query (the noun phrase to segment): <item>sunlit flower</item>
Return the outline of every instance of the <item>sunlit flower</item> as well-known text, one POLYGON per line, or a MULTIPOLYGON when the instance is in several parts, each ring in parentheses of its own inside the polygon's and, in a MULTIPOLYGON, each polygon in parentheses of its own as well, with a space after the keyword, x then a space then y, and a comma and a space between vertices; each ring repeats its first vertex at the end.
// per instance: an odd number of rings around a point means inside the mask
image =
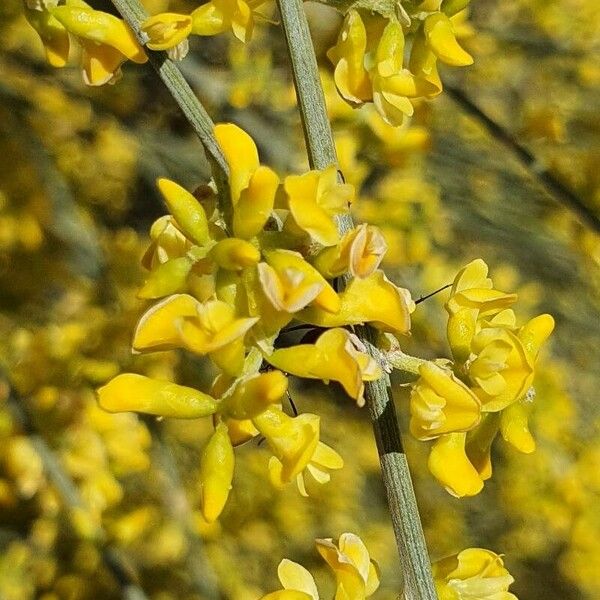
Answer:
POLYGON ((281 371, 274 370, 264 373, 250 375, 236 380, 229 390, 220 398, 219 407, 219 414, 237 420, 247 420, 255 417, 266 410, 270 405, 278 402, 287 391, 287 379, 281 371))
POLYGON ((158 380, 132 373, 122 373, 97 390, 100 407, 110 412, 139 412, 167 417, 183 418, 187 419, 205 417, 214 414, 217 409, 217 404, 214 398, 195 389, 179 385, 166 381, 158 380))
POLYGON ((97 86, 113 81, 120 76, 120 65, 128 59, 138 63, 143 63, 147 61, 147 57, 134 34, 124 21, 110 14, 93 9, 83 2, 79 0, 75 4, 59 6, 50 9, 51 14, 65 27, 68 32, 77 38, 83 49, 82 59, 84 80, 88 85, 97 86))
POLYGON ((325 246, 335 245, 340 240, 334 216, 347 212, 348 208, 354 197, 354 188, 349 184, 339 183, 337 169, 332 165, 322 171, 313 170, 301 175, 291 175, 285 178, 284 187, 287 197, 288 206, 295 223, 316 241, 325 246))
POLYGON ((201 6, 192 12, 193 24, 193 33, 197 35, 208 36, 219 34, 231 29, 236 38, 243 42, 251 40, 255 19, 254 12, 265 0, 213 0, 201 6))
POLYGON ((334 278, 348 272, 355 277, 364 278, 372 274, 379 266, 387 249, 387 245, 379 227, 363 223, 345 234, 336 246, 325 249, 318 254, 314 262, 315 267, 327 278, 334 278))
POLYGON ((479 548, 469 548, 457 554, 433 563, 432 568, 437 592, 440 600, 517 600, 516 596, 507 591, 509 587, 515 580, 504 566, 501 556, 491 551, 479 548))
POLYGON ((258 264, 258 273, 263 292, 269 301, 276 310, 291 313, 295 313, 311 303, 329 313, 338 311, 340 307, 340 300, 337 294, 323 276, 298 253, 286 250, 264 251, 266 262, 258 264))
POLYGON ((410 99, 430 95, 434 90, 433 86, 424 78, 415 77, 411 71, 403 67, 404 57, 404 35, 401 24, 394 19, 390 19, 380 37, 375 54, 375 64, 371 72, 373 88, 373 101, 383 119, 388 123, 394 126, 401 125, 405 116, 412 116, 414 109, 410 99))
POLYGON ((319 594, 314 579, 308 570, 296 563, 287 559, 283 559, 278 566, 278 577, 284 589, 263 596, 260 600, 319 600, 319 594))
POLYGON ((317 483, 326 483, 330 477, 328 470, 341 468, 343 464, 341 457, 330 447, 319 441, 319 428, 320 418, 316 415, 308 413, 302 414, 292 418, 284 413, 279 407, 272 406, 254 418, 253 423, 264 437, 274 454, 269 461, 269 474, 272 482, 276 487, 280 487, 295 480, 302 495, 307 495, 303 471, 306 470, 317 483))
POLYGON ((358 11, 351 9, 346 14, 336 45, 327 52, 327 56, 335 66, 334 75, 335 84, 340 95, 351 104, 359 105, 372 99, 372 93, 371 82, 364 64, 367 41, 367 35, 364 23, 358 11))
POLYGON ((219 517, 227 501, 232 484, 235 458, 233 448, 227 430, 227 426, 221 422, 216 427, 214 432, 203 449, 200 464, 201 512, 206 521, 213 522, 219 517))
POLYGON ((410 401, 411 420, 410 425, 411 432, 417 439, 426 440, 435 438, 447 433, 466 431, 473 428, 479 423, 481 416, 481 405, 475 394, 448 369, 444 369, 428 361, 419 368, 420 377, 412 389, 410 401))
POLYGON ((473 64, 473 59, 457 42, 452 21, 448 16, 441 12, 437 12, 425 18, 424 25, 424 31, 426 42, 431 49, 440 60, 445 63, 454 66, 465 66, 473 64))
POLYGON ((471 355, 464 368, 473 384, 473 390, 481 401, 483 411, 498 411, 523 398, 533 383, 535 360, 541 346, 553 330, 555 320, 549 315, 545 314, 534 318, 520 329, 516 329, 514 313, 510 310, 505 310, 483 323, 481 328, 471 341, 471 355))
POLYGON ((337 546, 331 538, 316 540, 317 550, 325 560, 336 576, 336 599, 363 600, 373 594, 379 586, 379 576, 377 564, 370 558, 369 553, 363 542, 357 535, 350 533, 345 533, 340 536, 337 546))
POLYGON ((411 298, 408 290, 396 286, 390 282, 382 271, 376 271, 364 279, 354 278, 339 296, 341 305, 338 311, 333 314, 312 306, 305 309, 295 316, 300 320, 324 327, 340 327, 365 323, 369 323, 376 328, 386 332, 407 334, 410 330, 410 314, 414 309, 414 303, 411 298))
POLYGON ((277 350, 266 358, 271 364, 284 371, 305 378, 320 379, 327 383, 331 380, 339 382, 350 396, 356 400, 359 406, 364 406, 364 381, 372 381, 382 376, 381 370, 374 360, 366 353, 358 350, 350 333, 344 329, 335 328, 328 330, 321 335, 315 344, 303 344, 277 350))
POLYGON ((451 495, 458 497, 477 495, 483 487, 483 477, 469 459, 465 451, 466 433, 449 433, 438 438, 431 449, 428 462, 429 470, 451 495))
POLYGON ((150 17, 143 22, 141 26, 141 30, 148 35, 147 47, 152 50, 170 50, 178 48, 177 59, 183 59, 187 53, 189 46, 187 39, 192 30, 192 17, 188 15, 173 13, 162 13, 150 17))

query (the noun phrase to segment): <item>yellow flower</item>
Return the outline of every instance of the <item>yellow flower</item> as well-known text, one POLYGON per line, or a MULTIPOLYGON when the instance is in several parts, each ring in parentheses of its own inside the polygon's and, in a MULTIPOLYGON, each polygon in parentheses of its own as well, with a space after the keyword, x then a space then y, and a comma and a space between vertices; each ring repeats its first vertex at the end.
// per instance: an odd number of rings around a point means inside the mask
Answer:
POLYGON ((354 278, 339 295, 341 306, 335 314, 329 313, 316 307, 309 307, 296 314, 296 318, 302 321, 328 328, 366 323, 370 323, 376 328, 386 332, 407 334, 410 330, 410 314, 414 309, 414 303, 411 298, 408 290, 396 286, 390 282, 382 271, 376 271, 365 279, 354 278))
POLYGON ((219 407, 219 413, 223 416, 237 420, 247 420, 255 417, 266 410, 270 405, 278 402, 287 390, 287 379, 281 371, 274 370, 264 373, 250 375, 236 380, 229 390, 220 398, 219 407))
POLYGON ((124 21, 110 14, 95 10, 81 0, 72 0, 69 4, 50 9, 51 14, 65 27, 67 31, 76 37, 82 46, 83 50, 82 59, 84 80, 88 85, 97 86, 116 80, 120 74, 120 65, 128 59, 138 63, 145 63, 148 59, 143 49, 139 44, 134 34, 124 21))
POLYGON ((449 370, 443 369, 428 361, 419 367, 420 377, 412 389, 410 401, 411 420, 410 425, 411 432, 418 440, 430 440, 447 433, 466 431, 472 429, 479 423, 481 416, 481 405, 476 395, 449 370))
POLYGON ((60 68, 65 66, 68 60, 70 45, 68 30, 44 6, 37 10, 26 6, 24 9, 26 19, 39 35, 45 50, 47 62, 52 66, 60 68))
POLYGON ((150 229, 150 235, 151 243, 147 250, 142 258, 142 265, 149 270, 153 270, 157 266, 167 262, 175 258, 180 258, 186 256, 193 246, 192 242, 183 234, 175 220, 171 215, 166 215, 156 220, 152 225, 150 229))
MULTIPOLYGON (((257 235, 263 228, 272 213, 279 181, 278 177, 270 168, 260 165, 256 145, 250 136, 234 124, 217 124, 214 130, 215 136, 224 154, 230 169, 230 176, 229 181, 231 200, 233 207, 233 232, 235 236, 244 239, 249 239, 257 235)), ((209 3, 196 10, 203 9, 213 3, 209 3)))
POLYGON ((316 543, 318 551, 333 571, 336 577, 336 598, 348 600, 363 600, 373 594, 379 586, 379 576, 377 564, 370 559, 369 553, 363 542, 357 535, 350 533, 345 533, 340 536, 337 546, 332 539, 317 539, 316 543))
POLYGON ((408 69, 403 68, 404 54, 404 36, 402 27, 396 19, 390 19, 382 33, 375 54, 375 64, 371 72, 371 76, 373 87, 373 101, 383 119, 391 125, 398 126, 402 124, 405 116, 411 116, 414 111, 410 98, 415 98, 429 95, 435 91, 433 86, 424 78, 415 77, 408 69))
POLYGON ((438 438, 431 450, 428 461, 429 470, 451 495, 458 497, 473 496, 479 493, 483 487, 483 477, 468 458, 465 449, 466 433, 449 433, 438 438))
POLYGON ((200 465, 201 507, 202 514, 206 521, 210 523, 215 521, 221 513, 227 501, 231 487, 234 469, 234 451, 228 433, 226 424, 220 422, 216 427, 214 432, 203 449, 200 465))
POLYGON ((517 600, 517 597, 508 591, 509 587, 515 580, 504 566, 501 556, 491 551, 479 548, 469 548, 457 554, 433 563, 432 568, 437 591, 440 600, 517 600))
POLYGON ((148 18, 141 24, 141 30, 148 35, 147 47, 153 50, 169 50, 182 45, 183 56, 179 55, 178 58, 183 58, 187 52, 188 46, 187 39, 192 30, 192 17, 188 15, 173 13, 161 13, 148 18))
POLYGON ((301 175, 294 175, 286 177, 284 183, 288 206, 295 223, 313 239, 324 246, 333 246, 340 240, 334 216, 346 213, 354 197, 354 188, 349 184, 342 184, 338 182, 338 173, 334 164, 322 171, 313 170, 301 175))
POLYGON ((226 238, 216 243, 210 250, 209 257, 220 267, 228 270, 239 271, 245 268, 256 265, 260 259, 260 251, 248 241, 237 238, 226 238))
POLYGON ((364 386, 363 381, 371 381, 379 378, 382 374, 381 370, 374 360, 365 352, 358 351, 352 336, 346 329, 329 329, 321 335, 315 344, 305 344, 277 350, 270 355, 266 357, 270 364, 286 372, 302 377, 322 380, 327 384, 330 380, 338 381, 349 395, 356 400, 359 406, 364 406, 364 386))
POLYGON ((241 0, 213 0, 201 6, 192 12, 193 25, 192 30, 195 35, 210 36, 225 32, 230 28, 237 39, 245 43, 251 39, 254 25, 254 12, 256 8, 265 2, 265 0, 251 0, 247 1, 241 0))
POLYGON ((130 373, 125 373, 119 375, 97 391, 100 406, 109 412, 139 412, 162 416, 189 419, 209 416, 215 413, 217 409, 217 404, 214 398, 197 390, 165 381, 152 379, 141 375, 130 373))
POLYGON ((340 307, 340 299, 331 286, 315 268, 303 259, 302 254, 287 250, 264 251, 266 263, 258 263, 258 273, 263 293, 277 311, 293 314, 312 303, 328 313, 337 312, 340 307))
POLYGON ((465 66, 473 64, 473 59, 457 42, 452 21, 443 12, 438 12, 431 15, 426 18, 423 25, 425 37, 427 44, 439 59, 446 64, 454 66, 465 66))
POLYGON ((523 398, 533 383, 535 361, 540 347, 553 330, 554 320, 550 315, 544 314, 533 319, 518 331, 514 326, 515 320, 512 310, 505 310, 484 323, 481 329, 473 338, 471 344, 471 355, 465 366, 465 371, 475 386, 473 390, 481 401, 483 411, 498 411, 523 398))
POLYGON ((378 227, 364 223, 345 233, 338 245, 322 250, 315 259, 314 265, 325 277, 330 279, 348 272, 355 277, 365 278, 372 274, 379 266, 387 250, 387 245, 383 235, 378 227))
POLYGON ((253 419, 253 423, 264 437, 274 454, 269 461, 269 472, 271 481, 276 487, 280 487, 295 480, 302 495, 307 496, 303 472, 305 470, 319 483, 326 483, 330 478, 327 469, 339 469, 344 465, 341 457, 330 447, 319 441, 319 426, 320 420, 317 415, 307 413, 291 418, 276 406, 272 406, 253 419))
POLYGON ((364 60, 367 44, 367 32, 363 21, 360 15, 355 9, 348 10, 336 45, 327 52, 327 56, 335 66, 334 79, 336 87, 340 95, 350 104, 359 105, 372 99, 371 81, 364 66, 364 60))
POLYGON ((319 600, 319 594, 314 579, 308 570, 296 563, 287 559, 283 559, 278 566, 278 577, 284 589, 263 596, 261 600, 319 600))
POLYGON ((229 374, 237 375, 243 366, 244 354, 243 336, 258 321, 258 317, 247 317, 237 318, 234 310, 228 303, 218 300, 210 300, 203 303, 186 294, 177 294, 168 297, 151 307, 141 318, 136 327, 132 345, 135 352, 164 350, 183 347, 199 355, 209 354, 215 363, 229 374))
POLYGON ((447 334, 454 358, 459 363, 464 363, 470 356, 472 340, 477 330, 477 322, 479 318, 490 317, 504 310, 517 300, 516 294, 509 294, 493 289, 492 280, 487 277, 488 267, 482 259, 476 259, 463 268, 455 277, 451 290, 450 297, 444 306, 449 314, 447 334))
POLYGON ((526 397, 510 405, 503 410, 500 415, 500 430, 503 438, 516 449, 523 453, 528 454, 534 452, 536 445, 535 441, 529 430, 528 423, 528 418, 531 408, 533 400, 526 395, 526 397))
POLYGON ((446 304, 446 309, 451 315, 464 308, 468 308, 479 311, 479 316, 492 315, 508 307, 517 300, 516 294, 507 294, 494 289, 492 280, 487 277, 488 271, 487 264, 481 259, 476 259, 460 270, 453 282, 449 299, 446 304))

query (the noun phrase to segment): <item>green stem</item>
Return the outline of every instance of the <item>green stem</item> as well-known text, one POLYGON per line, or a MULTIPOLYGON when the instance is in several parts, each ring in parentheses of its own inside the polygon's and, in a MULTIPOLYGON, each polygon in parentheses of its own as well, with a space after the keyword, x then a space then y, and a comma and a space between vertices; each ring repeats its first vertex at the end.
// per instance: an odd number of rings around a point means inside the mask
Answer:
MULTIPOLYGON (((398 548, 405 585, 405 597, 409 600, 436 600, 436 595, 428 554, 406 456, 402 445, 395 408, 387 377, 366 384, 366 398, 373 426, 382 468, 382 474, 398 548)), ((322 169, 337 162, 334 143, 319 77, 317 62, 301 0, 277 0, 289 51, 310 165, 315 168, 322 169)), ((357 333, 375 358, 380 359, 380 351, 376 348, 374 331, 367 327, 357 328, 357 333)), ((353 228, 352 216, 345 215, 339 222, 340 232, 353 228)))
MULTIPOLYGON (((192 127, 202 144, 212 169, 213 175, 220 197, 220 203, 225 214, 227 223, 229 214, 227 208, 230 203, 228 199, 228 183, 229 167, 213 133, 214 123, 175 63, 168 56, 166 52, 147 51, 149 61, 192 127)), ((143 46, 148 40, 146 34, 139 28, 148 15, 139 0, 111 0, 114 6, 133 31, 143 46)))

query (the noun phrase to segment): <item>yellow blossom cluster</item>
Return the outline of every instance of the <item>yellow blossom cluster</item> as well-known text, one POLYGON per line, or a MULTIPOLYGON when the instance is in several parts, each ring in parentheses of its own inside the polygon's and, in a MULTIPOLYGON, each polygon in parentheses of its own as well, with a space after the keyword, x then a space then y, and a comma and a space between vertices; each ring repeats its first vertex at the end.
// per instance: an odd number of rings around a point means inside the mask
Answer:
POLYGON ((176 418, 213 417, 216 429, 204 448, 200 469, 203 513, 207 521, 215 521, 229 496, 234 468, 233 448, 261 434, 273 453, 268 466, 271 481, 278 487, 295 480, 302 494, 306 496, 305 473, 320 484, 330 479, 329 470, 342 468, 343 459, 320 439, 320 416, 311 413, 289 416, 281 407, 288 385, 286 374, 328 382, 336 380, 360 407, 364 404, 364 382, 382 377, 382 370, 355 336, 345 327, 365 323, 393 335, 408 334, 413 304, 408 291, 392 284, 378 268, 387 247, 377 227, 361 225, 341 236, 338 231, 335 217, 347 213, 353 197, 353 186, 339 182, 335 167, 285 177, 282 183, 274 170, 260 164, 254 141, 233 123, 216 125, 215 135, 229 164, 232 213, 227 222, 210 187, 203 188, 199 199, 169 179, 159 179, 158 187, 171 214, 158 219, 151 228, 151 243, 142 261, 150 273, 138 296, 155 301, 139 320, 131 344, 136 353, 182 348, 193 354, 208 357, 219 372, 207 392, 133 373, 120 374, 98 391, 100 406, 111 412, 133 411, 176 418), (299 327, 318 334, 315 341, 290 345, 285 337, 299 327), (338 293, 333 286, 335 278, 347 274, 350 278, 344 290, 338 293))
POLYGON ((510 307, 517 299, 516 295, 494 289, 492 280, 487 277, 488 266, 479 258, 470 263, 458 273, 452 285, 451 294, 445 306, 449 314, 447 334, 454 361, 425 362, 419 368, 419 378, 412 388, 410 403, 411 418, 410 431, 418 440, 436 440, 431 451, 428 464, 431 472, 450 493, 460 497, 478 494, 492 473, 490 450, 497 433, 518 450, 525 453, 532 453, 536 446, 527 426, 528 411, 535 396, 533 385, 535 361, 541 346, 553 330, 554 320, 549 314, 543 314, 518 327, 514 313, 510 307))
POLYGON ((428 2, 410 14, 403 10, 403 15, 387 17, 365 10, 352 9, 347 12, 336 45, 328 51, 328 56, 335 66, 334 79, 338 92, 351 106, 358 107, 373 101, 379 113, 387 123, 397 126, 414 113, 413 102, 419 98, 431 98, 441 93, 443 86, 437 70, 437 61, 454 66, 472 65, 473 59, 458 43, 453 21, 462 17, 454 12, 453 3, 428 2), (405 54, 405 36, 409 34, 412 43, 407 61, 405 54))

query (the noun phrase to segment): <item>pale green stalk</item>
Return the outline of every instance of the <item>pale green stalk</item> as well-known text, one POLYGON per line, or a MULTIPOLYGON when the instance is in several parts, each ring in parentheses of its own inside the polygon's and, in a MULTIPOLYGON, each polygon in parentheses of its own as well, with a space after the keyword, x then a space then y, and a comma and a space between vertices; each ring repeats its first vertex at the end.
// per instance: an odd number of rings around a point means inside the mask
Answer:
MULTIPOLYGON (((380 458, 383 479, 397 544, 404 581, 404 595, 407 600, 436 600, 436 595, 429 559, 406 456, 403 448, 388 377, 366 384, 365 395, 371 418, 380 458)), ((338 164, 332 133, 326 110, 315 54, 301 0, 277 0, 289 51, 310 165, 314 168, 323 169, 332 164, 338 164)), ((357 328, 357 333, 373 356, 383 362, 380 352, 376 347, 374 331, 367 327, 357 328)), ((339 222, 340 233, 353 228, 352 218, 347 214, 339 222)))

